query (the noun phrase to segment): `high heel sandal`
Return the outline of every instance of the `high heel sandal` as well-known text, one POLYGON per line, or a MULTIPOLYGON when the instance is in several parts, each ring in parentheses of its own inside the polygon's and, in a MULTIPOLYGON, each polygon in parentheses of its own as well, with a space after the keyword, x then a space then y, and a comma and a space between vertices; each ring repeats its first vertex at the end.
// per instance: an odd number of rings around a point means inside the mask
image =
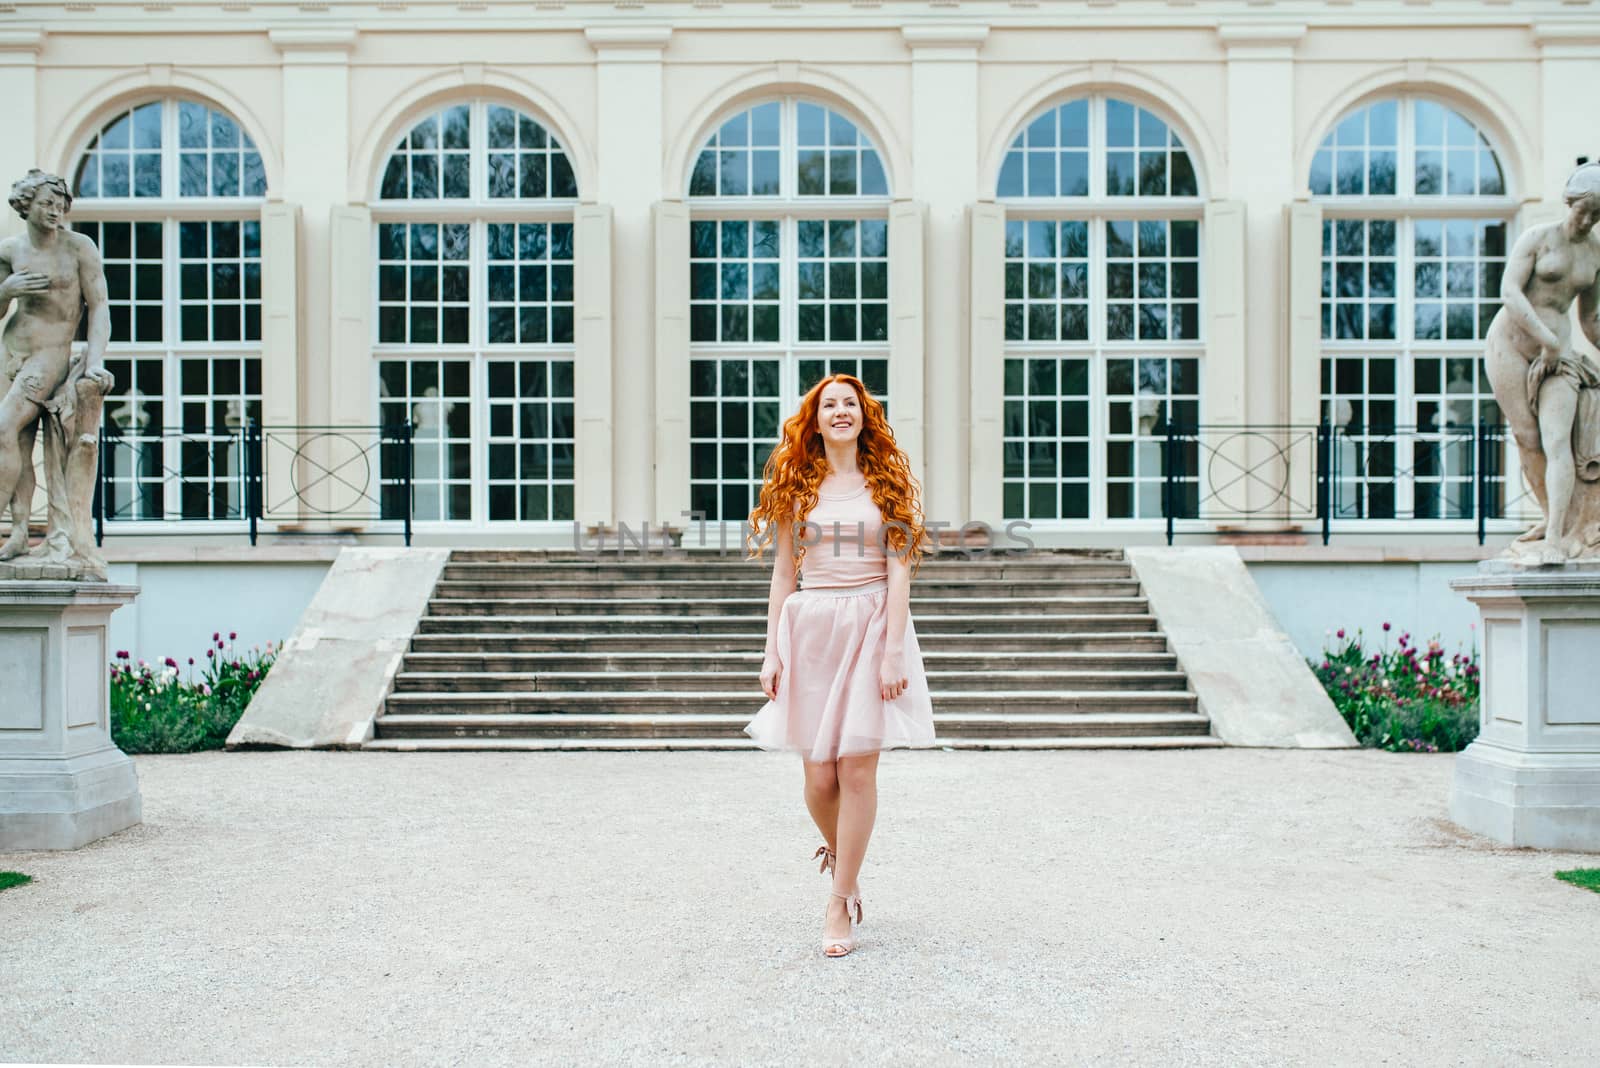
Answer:
POLYGON ((861 897, 858 890, 848 895, 829 890, 832 897, 844 898, 847 921, 853 908, 855 914, 848 934, 842 938, 824 938, 824 955, 830 957, 841 957, 853 951, 856 946, 855 926, 862 923, 861 897))
POLYGON ((812 860, 822 856, 822 861, 819 867, 819 873, 830 874, 835 865, 836 856, 834 851, 823 843, 813 855, 812 860))

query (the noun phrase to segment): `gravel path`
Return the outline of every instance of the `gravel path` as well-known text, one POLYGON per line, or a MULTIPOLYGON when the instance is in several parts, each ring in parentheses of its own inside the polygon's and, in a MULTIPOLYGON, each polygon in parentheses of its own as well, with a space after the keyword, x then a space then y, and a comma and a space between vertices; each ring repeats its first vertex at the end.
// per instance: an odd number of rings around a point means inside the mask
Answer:
POLYGON ((226 753, 138 758, 146 823, 74 853, 0 854, 0 867, 33 874, 34 884, 0 893, 0 1061, 348 1065, 944 1063, 1078 1061, 1180 1064, 1591 1063, 1600 1034, 1600 898, 1550 877, 1600 858, 1498 849, 1444 821, 1452 757, 1222 750, 1181 752, 894 752, 882 760, 879 823, 864 873, 862 948, 838 962, 819 954, 826 881, 808 860, 818 840, 801 804, 799 764, 780 754, 532 754, 226 753))

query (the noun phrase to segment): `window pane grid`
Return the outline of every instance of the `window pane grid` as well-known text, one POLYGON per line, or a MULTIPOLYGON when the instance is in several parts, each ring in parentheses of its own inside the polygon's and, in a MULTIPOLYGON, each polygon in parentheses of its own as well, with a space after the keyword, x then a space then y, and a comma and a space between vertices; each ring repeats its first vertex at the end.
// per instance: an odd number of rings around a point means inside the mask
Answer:
POLYGON ((222 112, 191 101, 177 101, 179 195, 187 197, 264 197, 266 190, 265 174, 260 156, 251 140, 231 118, 222 112))
POLYGON ((690 487, 691 509, 702 512, 708 520, 739 520, 748 517, 759 493, 764 465, 778 437, 785 402, 780 386, 783 360, 778 357, 716 357, 690 360, 690 487))
POLYGON ((464 344, 469 342, 471 294, 471 223, 381 223, 378 227, 378 339, 380 343, 419 344, 464 344))
POLYGON ((108 352, 105 366, 115 379, 113 387, 104 400, 104 424, 109 440, 104 459, 104 513, 108 521, 167 519, 166 505, 169 480, 165 452, 166 402, 165 361, 164 357, 127 357, 108 352))
POLYGON ((1313 159, 1310 181, 1311 192, 1316 195, 1373 196, 1392 196, 1397 192, 1399 151, 1398 101, 1388 100, 1364 108, 1341 121, 1323 142, 1313 159))
POLYGON ((1501 220, 1463 219, 1419 219, 1413 221, 1414 292, 1413 321, 1415 340, 1480 340, 1486 336, 1489 325, 1500 306, 1499 295, 1507 248, 1507 224, 1501 220))
POLYGON ((1196 340, 1200 335, 1199 312, 1199 222, 1188 220, 1139 219, 1105 221, 1106 340, 1196 340))
MULTIPOLYGON (((1162 518, 1165 471, 1163 452, 1168 423, 1178 428, 1195 428, 1199 422, 1199 359, 1183 357, 1142 357, 1135 359, 1113 358, 1106 361, 1106 384, 1108 420, 1105 449, 1107 513, 1110 518, 1162 518)), ((1178 515, 1196 515, 1198 508, 1198 443, 1186 440, 1179 448, 1175 509, 1178 515)))
POLYGON ((488 395, 487 472, 488 518, 492 521, 570 520, 574 517, 575 469, 573 361, 569 359, 492 360, 487 366, 488 395))
POLYGON ((777 220, 695 220, 691 222, 690 279, 691 340, 695 342, 779 342, 781 330, 781 222, 777 220))
POLYGON ((744 197, 775 197, 781 194, 782 104, 773 101, 753 107, 730 118, 722 124, 701 149, 690 179, 689 196, 744 197))
POLYGON ((796 104, 796 141, 797 195, 804 197, 821 196, 886 196, 888 186, 878 153, 855 124, 836 112, 816 104, 801 101, 796 104))
POLYGON ((836 220, 798 220, 797 225, 797 340, 801 342, 886 342, 888 338, 888 254, 887 221, 874 219, 836 220))
POLYGON ((569 223, 491 223, 487 225, 487 339, 489 344, 572 344, 574 335, 574 274, 573 225, 569 223))
POLYGON ((489 198, 494 199, 514 198, 531 199, 556 198, 574 198, 578 195, 576 181, 570 161, 555 138, 540 123, 505 106, 491 105, 486 109, 487 149, 486 168, 489 198))
POLYGON ((471 105, 460 104, 428 116, 415 124, 389 157, 381 183, 380 196, 384 199, 466 199, 470 197, 471 105))
POLYGON ((74 197, 159 199, 163 194, 162 172, 163 124, 161 101, 139 106, 112 119, 91 140, 79 163, 74 179, 74 197))
POLYGON ((1088 220, 1007 220, 1005 244, 1005 334, 1007 341, 1087 341, 1090 337, 1091 276, 1088 220))
POLYGON ((260 223, 254 220, 212 221, 178 221, 179 311, 179 338, 185 342, 258 342, 261 337, 261 264, 260 223))
POLYGON ((1473 124, 1458 112, 1430 100, 1417 99, 1413 102, 1414 134, 1415 138, 1414 191, 1417 196, 1499 196, 1505 193, 1504 179, 1497 157, 1482 134, 1473 124))
POLYGON ((1006 517, 1038 519, 1088 519, 1092 511, 1091 443, 1091 358, 1086 356, 1006 358, 1003 409, 1003 510, 1006 517))
POLYGON ((1322 229, 1322 337, 1344 340, 1395 340, 1397 325, 1397 223, 1392 219, 1324 219, 1322 229))
POLYGON ((795 398, 799 398, 824 377, 838 373, 849 374, 861 379, 869 392, 888 410, 888 361, 885 357, 830 355, 826 357, 805 356, 798 359, 795 398))
POLYGON ((266 175, 259 151, 239 123, 225 112, 194 101, 167 98, 142 104, 104 123, 80 157, 73 176, 74 197, 88 199, 234 198, 266 196, 266 175))
MULTIPOLYGON (((141 222, 75 220, 71 227, 93 240, 100 251, 107 287, 112 343, 161 343, 165 338, 164 313, 164 295, 167 289, 163 223, 159 221, 141 222)), ((79 324, 78 341, 87 340, 87 319, 86 315, 79 324)))
MULTIPOLYGON (((413 462, 413 517, 418 520, 469 520, 472 516, 472 359, 450 359, 384 359, 379 361, 379 420, 386 428, 412 422, 413 462)), ((383 518, 403 518, 405 505, 400 453, 397 448, 384 450, 381 468, 383 518)))
POLYGON ((1164 121, 1148 110, 1121 100, 1109 99, 1105 101, 1106 142, 1105 165, 1105 192, 1107 196, 1197 196, 1197 184, 1191 160, 1182 142, 1164 121))

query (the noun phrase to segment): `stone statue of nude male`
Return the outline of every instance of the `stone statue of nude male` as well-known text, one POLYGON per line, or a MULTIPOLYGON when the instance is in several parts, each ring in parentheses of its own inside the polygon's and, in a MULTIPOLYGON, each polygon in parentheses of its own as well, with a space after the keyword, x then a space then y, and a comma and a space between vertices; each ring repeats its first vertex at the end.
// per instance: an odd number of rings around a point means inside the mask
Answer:
POLYGON ((0 317, 17 305, 0 339, 0 507, 10 502, 11 534, 0 548, 0 562, 23 556, 55 567, 29 569, 0 563, 0 577, 105 578, 105 565, 88 530, 98 455, 98 434, 102 400, 114 381, 103 365, 110 327, 107 287, 98 250, 90 239, 64 227, 72 197, 63 179, 34 169, 11 187, 10 205, 28 223, 25 233, 0 241, 0 317), (46 481, 50 515, 45 542, 29 551, 28 520, 35 486, 31 458, 39 429, 44 431, 46 481), (70 350, 84 311, 88 314, 87 346, 75 360, 70 350))

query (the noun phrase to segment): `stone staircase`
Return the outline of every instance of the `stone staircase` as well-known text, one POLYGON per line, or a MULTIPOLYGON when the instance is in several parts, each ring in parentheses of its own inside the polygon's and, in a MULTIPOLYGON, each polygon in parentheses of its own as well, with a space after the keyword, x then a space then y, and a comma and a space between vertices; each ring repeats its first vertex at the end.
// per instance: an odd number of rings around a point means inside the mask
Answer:
MULTIPOLYGON (((680 551, 643 558, 560 552, 464 549, 451 554, 366 747, 374 749, 750 749, 742 729, 765 702, 758 679, 765 634, 770 567, 711 552, 680 551)), ((939 744, 953 748, 1190 747, 1218 744, 1121 551, 1032 551, 1024 556, 926 558, 912 585, 912 613, 929 680, 939 744)))

